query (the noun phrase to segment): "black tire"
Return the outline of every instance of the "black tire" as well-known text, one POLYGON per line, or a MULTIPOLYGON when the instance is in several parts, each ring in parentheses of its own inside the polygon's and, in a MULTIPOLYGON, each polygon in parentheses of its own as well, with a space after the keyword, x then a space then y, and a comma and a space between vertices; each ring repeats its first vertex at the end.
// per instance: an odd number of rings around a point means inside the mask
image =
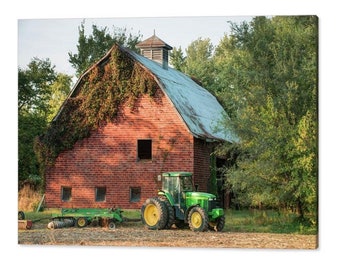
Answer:
POLYGON ((223 216, 218 218, 217 218, 215 222, 209 222, 209 229, 212 230, 219 232, 223 230, 225 225, 225 217, 223 216))
POLYGON ((108 228, 111 230, 115 230, 116 228, 116 223, 115 225, 114 221, 111 220, 108 225, 108 228))
POLYGON ((189 224, 190 229, 193 231, 203 232, 208 230, 208 216, 205 210, 197 205, 190 210, 188 218, 189 224))
POLYGON ((160 196, 159 198, 165 205, 167 209, 168 219, 166 225, 165 224, 165 229, 170 229, 175 222, 175 212, 173 207, 165 196, 160 196))
POLYGON ((76 219, 76 224, 78 228, 82 228, 86 227, 88 222, 86 218, 84 217, 80 217, 76 219))
POLYGON ((145 226, 149 229, 156 230, 164 229, 168 221, 168 211, 167 211, 165 203, 163 202, 158 198, 150 198, 146 200, 141 209, 142 221, 145 226))
POLYGON ((99 224, 99 220, 96 218, 94 218, 91 222, 91 226, 93 227, 97 227, 99 224))
POLYGON ((18 220, 25 220, 25 215, 23 211, 19 211, 18 214, 18 220))

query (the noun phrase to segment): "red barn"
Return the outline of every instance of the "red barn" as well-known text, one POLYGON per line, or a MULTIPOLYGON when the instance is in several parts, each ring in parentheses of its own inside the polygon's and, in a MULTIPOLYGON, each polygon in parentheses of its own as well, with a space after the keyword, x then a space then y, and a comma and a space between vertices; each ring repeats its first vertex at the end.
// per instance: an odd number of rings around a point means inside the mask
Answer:
POLYGON ((116 45, 100 60, 86 71, 79 79, 53 121, 49 130, 41 139, 41 145, 46 145, 45 158, 54 151, 54 158, 50 158, 45 168, 46 191, 45 195, 46 207, 96 207, 103 208, 117 206, 126 209, 138 209, 148 197, 155 196, 160 185, 157 175, 167 171, 186 171, 193 172, 194 181, 201 191, 209 191, 211 176, 211 168, 215 166, 215 160, 210 157, 217 143, 227 141, 232 143, 238 140, 225 126, 227 120, 225 112, 214 96, 186 75, 168 66, 168 51, 173 48, 154 35, 137 45, 141 50, 141 55, 116 45), (224 121, 223 129, 219 129, 220 121, 224 121))

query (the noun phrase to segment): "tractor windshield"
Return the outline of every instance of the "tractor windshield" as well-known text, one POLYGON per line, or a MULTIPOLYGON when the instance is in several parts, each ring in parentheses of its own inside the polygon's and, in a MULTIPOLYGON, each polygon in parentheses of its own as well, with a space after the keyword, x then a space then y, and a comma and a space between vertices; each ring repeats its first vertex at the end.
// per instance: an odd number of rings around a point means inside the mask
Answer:
POLYGON ((191 176, 185 175, 177 175, 173 176, 164 176, 163 178, 162 189, 165 191, 169 192, 172 196, 174 200, 175 203, 178 204, 181 202, 181 193, 185 192, 189 192, 193 191, 192 178, 191 176))
POLYGON ((178 177, 167 176, 163 178, 163 180, 162 189, 171 193, 172 193, 172 191, 180 189, 179 188, 179 181, 178 177))
POLYGON ((182 178, 181 176, 182 187, 182 191, 186 192, 190 192, 193 191, 192 178, 189 176, 183 176, 182 178))

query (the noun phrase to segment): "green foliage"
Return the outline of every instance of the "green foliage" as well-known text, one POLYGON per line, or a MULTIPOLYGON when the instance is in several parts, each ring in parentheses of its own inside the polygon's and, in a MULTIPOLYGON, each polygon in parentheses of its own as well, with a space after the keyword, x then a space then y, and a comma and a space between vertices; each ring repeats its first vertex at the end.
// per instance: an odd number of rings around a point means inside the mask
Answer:
POLYGON ((214 47, 213 46, 209 38, 205 39, 199 38, 191 43, 186 50, 186 56, 184 64, 184 67, 181 68, 181 71, 187 74, 193 78, 193 79, 198 81, 204 87, 209 90, 211 89, 212 83, 214 79, 214 65, 212 57, 214 47))
POLYGON ((176 69, 183 72, 184 71, 184 67, 186 58, 183 54, 182 48, 180 47, 177 49, 175 46, 172 51, 170 53, 170 64, 176 69))
POLYGON ((59 75, 55 72, 55 68, 51 63, 49 59, 42 60, 35 57, 28 65, 26 69, 18 68, 18 169, 19 167, 18 174, 19 181, 29 180, 31 175, 39 175, 39 165, 33 150, 34 138, 42 133, 46 129, 48 122, 47 116, 51 113, 49 103, 53 92, 53 85, 56 81, 59 75))
POLYGON ((186 74, 199 84, 211 91, 213 90, 212 83, 214 80, 215 73, 214 72, 214 64, 213 57, 214 47, 211 42, 209 38, 205 39, 199 38, 191 43, 185 51, 186 55, 185 57, 182 50, 180 46, 178 49, 175 46, 170 54, 170 64, 176 69, 186 74))
POLYGON ((85 35, 85 22, 82 22, 79 28, 79 33, 77 49, 79 51, 75 54, 69 53, 69 61, 76 70, 76 74, 79 76, 81 74, 94 63, 102 57, 115 43, 131 49, 132 50, 137 51, 136 44, 140 42, 141 34, 136 35, 128 34, 126 28, 113 27, 113 33, 110 33, 107 27, 102 28, 98 28, 96 25, 92 25, 92 34, 88 36, 85 35))
POLYGON ((235 195, 237 203, 245 206, 260 207, 282 207, 296 209, 302 219, 308 216, 312 222, 316 222, 317 210, 317 39, 317 18, 313 16, 289 16, 287 17, 274 17, 270 19, 263 17, 256 17, 248 24, 232 25, 232 35, 224 37, 216 49, 215 60, 216 73, 215 84, 215 92, 219 99, 226 108, 233 121, 235 129, 241 140, 237 146, 239 154, 235 166, 226 173, 228 183, 235 195))
POLYGON ((56 78, 55 66, 52 65, 49 59, 42 60, 37 58, 33 58, 33 60, 28 64, 28 68, 24 70, 20 68, 18 70, 18 107, 19 113, 33 113, 40 114, 44 115, 48 113, 48 108, 47 103, 50 98, 51 94, 51 86, 54 82, 56 78))
POLYGON ((301 221, 296 214, 290 211, 259 210, 252 209, 250 210, 227 210, 226 215, 226 219, 225 230, 232 232, 246 232, 269 233, 290 233, 312 235, 317 234, 317 225, 301 221))
POLYGON ((46 119, 38 114, 30 113, 19 113, 18 120, 18 177, 19 181, 27 180, 31 174, 39 175, 39 165, 34 152, 33 147, 34 138, 42 133, 45 129, 47 125, 46 119))
POLYGON ((63 107, 59 114, 51 123, 46 133, 39 137, 36 141, 35 148, 44 172, 47 165, 52 165, 60 152, 73 148, 76 142, 89 136, 93 130, 97 129, 109 122, 114 121, 122 104, 129 104, 133 111, 135 102, 141 94, 146 94, 153 96, 155 93, 157 85, 152 76, 136 62, 124 51, 116 44, 110 52, 107 62, 95 66, 85 74, 81 81, 70 97, 64 102, 63 107))
POLYGON ((72 78, 71 76, 64 74, 61 73, 57 74, 56 79, 51 86, 51 96, 49 100, 48 99, 49 113, 46 120, 50 123, 54 117, 57 113, 61 106, 64 101, 69 93, 71 88, 72 78))

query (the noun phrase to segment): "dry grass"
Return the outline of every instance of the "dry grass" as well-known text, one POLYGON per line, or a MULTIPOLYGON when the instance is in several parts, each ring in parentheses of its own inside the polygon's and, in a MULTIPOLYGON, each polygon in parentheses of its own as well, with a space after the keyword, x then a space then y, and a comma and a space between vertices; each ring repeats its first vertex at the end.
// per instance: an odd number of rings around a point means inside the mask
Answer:
POLYGON ((29 185, 25 185, 18 193, 18 209, 21 211, 35 211, 41 199, 41 194, 35 190, 30 187, 29 185))

